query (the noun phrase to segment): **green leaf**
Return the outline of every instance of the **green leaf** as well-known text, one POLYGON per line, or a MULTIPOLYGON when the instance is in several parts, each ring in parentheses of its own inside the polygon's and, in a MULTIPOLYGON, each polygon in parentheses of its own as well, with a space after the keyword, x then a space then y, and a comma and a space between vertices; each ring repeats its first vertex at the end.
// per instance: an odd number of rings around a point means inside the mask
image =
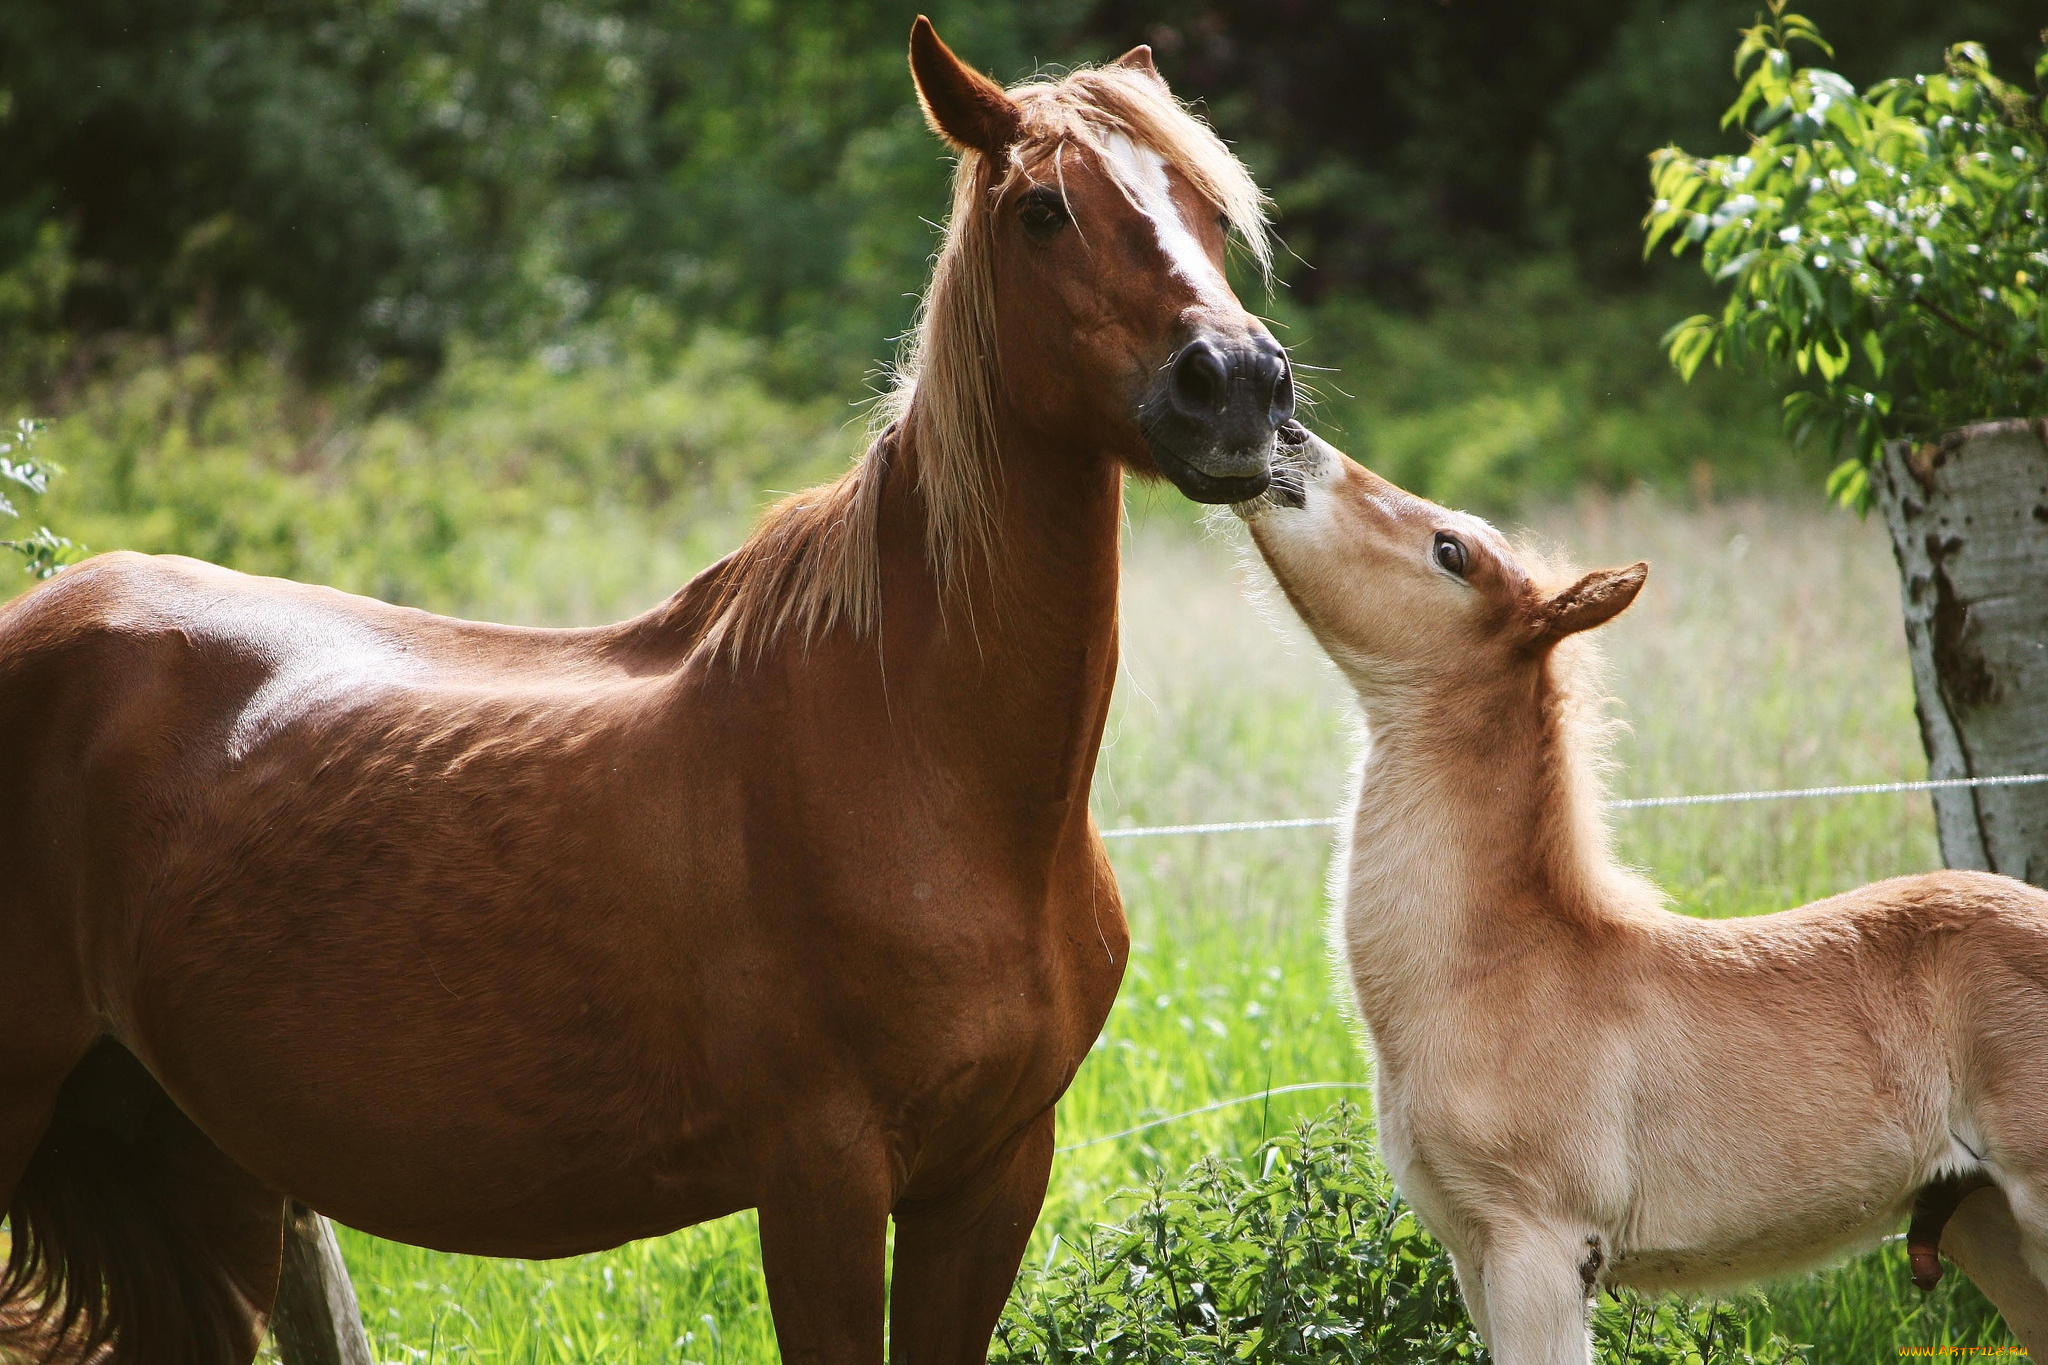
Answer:
POLYGON ((1787 49, 1793 41, 1804 42, 1817 48, 1832 60, 1835 54, 1833 48, 1822 36, 1817 26, 1805 16, 1794 13, 1785 15, 1780 20, 1784 33, 1784 41, 1787 49))
POLYGON ((1865 468, 1861 459, 1852 457, 1841 462, 1831 471, 1826 482, 1826 494, 1831 500, 1844 505, 1850 505, 1855 493, 1861 490, 1856 481, 1867 479, 1865 468))
POLYGON ((1714 319, 1706 315, 1695 315, 1669 330, 1661 340, 1672 362, 1683 380, 1689 382, 1713 348, 1719 329, 1714 319))
POLYGON ((1816 339, 1812 347, 1815 366, 1824 380, 1831 383, 1847 370, 1851 357, 1850 348, 1846 340, 1841 340, 1839 351, 1832 350, 1824 339, 1816 339))

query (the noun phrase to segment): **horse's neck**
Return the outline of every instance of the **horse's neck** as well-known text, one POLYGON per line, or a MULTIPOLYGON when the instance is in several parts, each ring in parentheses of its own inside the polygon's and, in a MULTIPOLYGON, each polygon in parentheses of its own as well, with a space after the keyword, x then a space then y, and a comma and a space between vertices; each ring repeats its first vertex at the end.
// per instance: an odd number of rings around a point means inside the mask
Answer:
POLYGON ((1083 444, 1036 443, 1014 434, 1003 440, 994 495, 996 520, 988 563, 971 559, 962 566, 959 594, 946 597, 928 563, 920 508, 906 495, 915 487, 917 451, 905 449, 884 502, 882 550, 885 566, 882 641, 892 694, 900 683, 932 699, 951 766, 1010 800, 1084 802, 1115 675, 1122 477, 1113 461, 1083 444))
POLYGON ((1440 695, 1368 703, 1372 739, 1362 764, 1346 869, 1344 936, 1360 1004, 1377 1040, 1396 1037, 1433 1003, 1450 1004, 1471 984, 1484 981, 1492 992, 1517 979, 1510 965, 1556 949, 1597 913, 1600 850, 1584 850, 1554 728, 1503 698, 1478 702, 1491 716, 1475 716, 1470 699, 1440 695))

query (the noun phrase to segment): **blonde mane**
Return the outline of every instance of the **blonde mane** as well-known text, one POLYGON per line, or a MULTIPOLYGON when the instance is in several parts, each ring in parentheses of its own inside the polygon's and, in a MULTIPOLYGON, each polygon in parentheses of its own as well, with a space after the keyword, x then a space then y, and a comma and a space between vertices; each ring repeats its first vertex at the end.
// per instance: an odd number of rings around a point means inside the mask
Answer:
MULTIPOLYGON (((1542 723, 1551 758, 1551 799, 1546 804, 1550 828, 1538 845, 1549 866, 1550 883, 1580 909, 1631 911, 1666 904, 1666 894, 1635 869, 1623 864, 1614 852, 1612 823, 1606 807, 1607 775, 1616 769, 1610 749, 1627 724, 1613 714, 1606 656, 1593 632, 1576 634, 1556 644, 1545 663, 1542 723)), ((1580 577, 1565 555, 1526 537, 1514 548, 1538 595, 1547 599, 1580 577)))
MULTIPOLYGON (((973 571, 993 564, 999 499, 993 209, 1021 179, 1060 186, 1070 146, 1102 152, 1107 138, 1119 134, 1157 153, 1222 212, 1264 276, 1272 263, 1266 197, 1221 139, 1147 70, 1108 65, 1026 82, 1008 91, 1023 113, 1019 140, 1000 161, 970 150, 962 153, 956 168, 949 221, 918 316, 872 419, 869 446, 843 477, 778 502, 729 561, 705 640, 734 661, 757 661, 793 633, 804 643, 842 626, 861 639, 879 630, 881 589, 877 519, 888 464, 907 446, 922 507, 928 561, 946 605, 960 601, 973 571)), ((1100 163, 1120 176, 1118 158, 1103 155, 1100 163)), ((1140 187, 1119 182, 1134 201, 1140 187)))

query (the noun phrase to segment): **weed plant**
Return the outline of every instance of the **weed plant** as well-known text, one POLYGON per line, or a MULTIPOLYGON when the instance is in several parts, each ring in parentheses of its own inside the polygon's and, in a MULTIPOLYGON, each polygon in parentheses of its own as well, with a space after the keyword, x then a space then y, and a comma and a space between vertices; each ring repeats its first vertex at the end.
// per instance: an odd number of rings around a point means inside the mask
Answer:
MULTIPOLYGON (((1261 1145, 1247 1169, 1206 1156, 1175 1186, 1158 1174, 1123 1200, 1133 1211, 1120 1222, 1090 1228, 1068 1255, 1024 1274, 990 1353, 993 1365, 1069 1365, 1170 1360, 1251 1365, 1375 1365, 1454 1365, 1483 1356, 1483 1347, 1463 1312, 1449 1256, 1419 1225, 1373 1154, 1371 1128, 1355 1105, 1342 1102, 1261 1145)), ((1600 1358, 1616 1365, 1768 1365, 1801 1359, 1805 1350, 1760 1326, 1752 1304, 1658 1302, 1627 1294, 1603 1301, 1593 1318, 1600 1358)))
POLYGON ((1418 1227, 1372 1154, 1370 1131, 1356 1106, 1342 1101, 1322 1116, 1303 1119, 1254 1151, 1250 1169, 1212 1156, 1203 1158, 1175 1185, 1158 1173, 1124 1201, 1135 1206, 1123 1221, 1086 1228, 1071 1250, 1054 1245, 1043 1269, 1027 1270, 997 1336, 993 1365, 1060 1365, 1169 1359, 1279 1365, 1285 1362, 1454 1361, 1471 1356, 1478 1342, 1460 1306, 1447 1254, 1418 1227))

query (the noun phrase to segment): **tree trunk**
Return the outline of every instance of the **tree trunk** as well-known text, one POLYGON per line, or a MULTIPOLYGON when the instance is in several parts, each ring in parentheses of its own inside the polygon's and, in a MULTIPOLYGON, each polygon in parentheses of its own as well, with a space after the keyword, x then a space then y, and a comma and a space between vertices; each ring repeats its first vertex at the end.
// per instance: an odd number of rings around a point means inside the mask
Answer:
MULTIPOLYGON (((2048 772, 2048 419, 2014 420, 1961 427, 1934 444, 1888 443, 1871 480, 1888 525, 1901 576, 1905 626, 1923 740, 1934 779, 2048 772)), ((1942 855, 1948 867, 1991 870, 2048 887, 2048 784, 1946 789, 1932 794, 1942 855)))
POLYGON ((375 1365, 364 1330, 356 1297, 332 1227, 318 1214, 293 1201, 287 1204, 281 1276, 271 1327, 282 1365, 375 1365))

